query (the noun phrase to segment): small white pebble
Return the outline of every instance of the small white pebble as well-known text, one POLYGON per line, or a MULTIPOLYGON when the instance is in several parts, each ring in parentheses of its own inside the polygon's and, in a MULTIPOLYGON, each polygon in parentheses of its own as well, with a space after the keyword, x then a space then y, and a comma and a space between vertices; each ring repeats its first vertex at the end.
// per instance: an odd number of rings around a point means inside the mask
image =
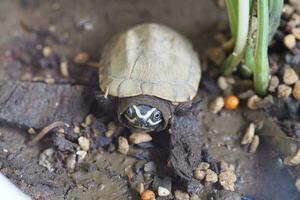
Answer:
POLYGON ((52 52, 51 48, 46 46, 46 47, 43 48, 42 52, 44 57, 49 57, 52 53, 52 52))
POLYGON ((82 162, 86 156, 87 154, 87 152, 82 150, 80 150, 76 152, 76 155, 78 156, 77 159, 78 157, 78 162, 82 162))
POLYGON ((201 168, 196 168, 194 171, 194 178, 198 180, 203 180, 205 178, 206 174, 205 170, 199 169, 201 168))
POLYGON ((283 82, 288 85, 292 85, 293 84, 299 80, 299 78, 297 74, 294 70, 294 69, 288 66, 286 67, 285 67, 283 75, 283 82))
POLYGON ((296 100, 300 100, 300 81, 297 81, 294 86, 293 91, 293 95, 296 100))
POLYGON ((296 46, 296 39, 294 35, 293 34, 289 34, 285 36, 283 40, 284 43, 287 48, 291 50, 296 46))
POLYGON ((298 177, 295 183, 295 185, 298 191, 300 192, 300 177, 298 177))
POLYGON ((174 193, 175 199, 178 200, 189 200, 190 196, 189 198, 189 194, 180 190, 176 190, 174 193))
POLYGON ((259 145, 259 142, 260 140, 258 135, 255 135, 250 145, 249 153, 250 152, 251 153, 255 153, 259 145))
POLYGON ((170 193, 171 192, 167 189, 163 187, 159 186, 158 189, 158 195, 161 196, 168 196, 170 193))
POLYGON ((76 55, 74 58, 74 63, 79 64, 86 64, 88 62, 89 58, 89 54, 88 54, 84 52, 81 52, 77 54, 76 55))
POLYGON ((260 100, 261 102, 261 98, 259 96, 255 95, 251 96, 249 99, 248 97, 247 104, 248 108, 253 110, 258 109, 257 104, 260 100))
POLYGON ((134 132, 130 135, 129 140, 132 144, 138 144, 151 141, 152 139, 152 137, 148 134, 145 132, 134 132))
POLYGON ((120 136, 118 139, 118 151, 122 154, 127 154, 129 151, 129 147, 128 140, 124 137, 120 136))
POLYGON ((205 181, 209 183, 216 183, 218 180, 218 175, 213 171, 209 169, 206 171, 206 174, 205 181))
POLYGON ((88 138, 82 136, 78 138, 78 142, 81 149, 85 151, 88 151, 90 147, 90 142, 88 138))
POLYGON ((105 135, 106 137, 110 137, 115 133, 116 127, 115 122, 112 121, 108 123, 107 128, 107 132, 106 130, 105 135))
POLYGON ((234 191, 234 185, 237 179, 237 178, 234 172, 230 171, 224 171, 226 172, 221 172, 219 175, 219 181, 221 185, 222 185, 225 190, 234 191))
POLYGON ((272 76, 270 80, 268 91, 271 92, 275 92, 280 82, 278 77, 276 76, 272 76))
POLYGON ((222 76, 219 76, 218 80, 217 81, 218 87, 222 90, 224 91, 225 90, 228 88, 228 84, 226 78, 222 76))
POLYGON ((255 132, 255 127, 254 123, 250 123, 242 139, 241 144, 244 145, 250 144, 252 142, 255 132))
POLYGON ((222 97, 218 97, 216 98, 209 104, 209 108, 210 112, 215 113, 215 114, 222 110, 222 109, 224 106, 224 98, 222 97))
POLYGON ((143 192, 144 192, 145 189, 144 184, 145 183, 139 183, 135 186, 137 187, 135 188, 138 193, 141 194, 143 192))
POLYGON ((69 77, 68 62, 66 61, 64 61, 60 63, 60 72, 63 77, 69 77))
POLYGON ((278 87, 277 92, 277 96, 280 97, 286 97, 290 96, 290 95, 292 92, 292 88, 289 86, 284 84, 280 84, 278 87))
POLYGON ((34 128, 29 128, 27 132, 30 134, 36 134, 36 132, 34 128))
POLYGON ((300 149, 298 149, 298 150, 294 155, 286 157, 284 160, 284 164, 288 166, 295 166, 300 164, 300 149))

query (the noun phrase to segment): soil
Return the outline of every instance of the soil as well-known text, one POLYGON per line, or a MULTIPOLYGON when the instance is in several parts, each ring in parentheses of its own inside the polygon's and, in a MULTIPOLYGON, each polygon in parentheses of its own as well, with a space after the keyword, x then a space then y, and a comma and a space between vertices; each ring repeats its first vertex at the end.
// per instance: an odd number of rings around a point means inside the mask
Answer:
MULTIPOLYGON (((172 133, 164 132, 152 133, 153 141, 147 144, 131 146, 128 156, 116 152, 117 135, 129 135, 128 129, 121 129, 110 139, 104 137, 108 122, 116 120, 113 101, 98 98, 98 104, 94 95, 98 90, 98 81, 97 68, 88 65, 73 63, 73 57, 80 52, 87 52, 90 56, 90 62, 98 62, 103 45, 114 35, 136 24, 144 22, 156 22, 166 24, 190 38, 202 58, 206 48, 215 45, 212 35, 215 33, 215 29, 226 17, 224 10, 218 7, 214 1, 197 0, 179 1, 168 0, 136 1, 128 0, 106 1, 79 0, 77 1, 3 0, 0 4, 0 17, 2 22, 0 33, 0 81, 0 90, 2 94, 0 98, 0 171, 34 199, 99 199, 103 200, 124 199, 138 199, 139 194, 135 191, 136 183, 143 177, 136 166, 142 161, 155 161, 158 169, 150 181, 156 178, 172 177, 172 191, 179 189, 198 194, 203 199, 208 199, 212 196, 216 199, 234 199, 234 195, 239 196, 246 200, 285 199, 299 199, 299 195, 294 185, 294 178, 289 176, 288 170, 284 168, 278 155, 263 141, 256 153, 249 153, 240 143, 247 125, 261 115, 268 119, 261 110, 250 112, 243 106, 234 111, 223 111, 217 115, 208 111, 208 102, 220 92, 215 83, 204 75, 198 96, 202 101, 191 114, 178 117, 170 128, 172 133), (78 147, 76 134, 72 129, 65 130, 63 138, 57 131, 50 133, 35 146, 29 146, 28 142, 34 137, 26 131, 31 127, 38 130, 55 121, 63 121, 78 127, 90 111, 97 119, 91 127, 83 127, 83 135, 92 140, 92 147, 83 161, 77 163, 74 170, 67 169, 67 158, 74 154, 78 147), (237 174, 236 193, 227 194, 219 188, 199 184, 192 176, 194 168, 203 160, 212 163, 216 163, 222 160, 235 165, 237 174), (47 148, 54 148, 52 156, 54 171, 50 171, 39 164, 40 154, 47 148), (68 61, 69 77, 61 76, 59 65, 62 61, 68 61), (49 57, 42 54, 44 47, 50 47, 53 52, 49 57), (136 175, 131 178, 131 169, 136 175)), ((272 127, 263 132, 273 132, 272 127)), ((261 119, 266 123, 273 122, 261 119)), ((146 187, 151 184, 146 181, 146 187)))

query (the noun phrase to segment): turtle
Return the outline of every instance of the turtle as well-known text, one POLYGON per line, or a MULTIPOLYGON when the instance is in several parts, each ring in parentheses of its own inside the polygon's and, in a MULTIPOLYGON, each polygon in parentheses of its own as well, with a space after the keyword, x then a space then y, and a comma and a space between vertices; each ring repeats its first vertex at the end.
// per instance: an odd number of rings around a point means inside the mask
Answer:
POLYGON ((201 71, 200 62, 197 54, 189 40, 174 30, 164 25, 153 23, 145 23, 133 27, 115 36, 108 44, 104 46, 99 66, 99 82, 100 88, 105 95, 117 98, 117 115, 120 122, 131 129, 135 129, 142 130, 146 132, 163 130, 171 123, 174 116, 179 108, 192 102, 197 93, 201 77, 201 71))

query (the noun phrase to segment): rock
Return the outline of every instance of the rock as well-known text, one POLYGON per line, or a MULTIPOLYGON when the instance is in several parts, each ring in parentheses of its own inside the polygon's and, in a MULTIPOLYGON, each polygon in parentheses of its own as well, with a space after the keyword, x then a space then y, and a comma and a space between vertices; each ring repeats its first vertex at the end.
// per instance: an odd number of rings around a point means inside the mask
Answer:
POLYGON ((296 39, 294 35, 293 34, 289 34, 285 36, 283 40, 284 43, 287 48, 291 50, 296 46, 296 39))
POLYGON ((209 169, 207 171, 206 169, 206 174, 205 181, 208 183, 216 183, 218 180, 218 175, 213 171, 209 169))
POLYGON ((247 99, 254 95, 255 95, 255 91, 251 89, 249 90, 248 90, 239 94, 238 93, 238 98, 241 99, 247 99))
POLYGON ((192 194, 190 198, 190 200, 201 200, 199 196, 196 194, 192 194))
POLYGON ((171 192, 167 189, 163 187, 159 186, 158 189, 158 195, 161 196, 168 196, 170 193, 171 192))
POLYGON ((93 122, 93 115, 91 114, 89 114, 85 117, 84 122, 83 124, 82 122, 82 126, 85 127, 91 126, 93 122))
POLYGON ((76 154, 72 154, 68 156, 66 160, 66 164, 67 168, 69 171, 73 171, 75 169, 76 163, 76 154))
POLYGON ((299 39, 300 41, 300 28, 298 27, 296 27, 292 29, 292 33, 298 41, 299 39))
POLYGON ((48 169, 49 172, 53 172, 55 170, 54 165, 55 160, 54 158, 55 150, 52 148, 50 148, 45 150, 40 154, 39 159, 39 165, 40 165, 48 169))
POLYGON ((46 46, 46 47, 43 48, 42 52, 44 57, 49 57, 52 53, 52 49, 51 48, 46 46))
POLYGON ((201 170, 205 170, 209 169, 210 165, 208 162, 201 162, 198 166, 199 169, 201 170))
POLYGON ((292 92, 292 88, 289 86, 284 84, 280 84, 278 87, 277 94, 278 97, 286 97, 290 96, 290 95, 292 92))
POLYGON ((31 128, 30 127, 27 131, 28 133, 32 135, 35 134, 36 134, 36 133, 35 129, 31 128))
POLYGON ((94 88, 90 87, 61 84, 63 85, 56 84, 48 85, 43 83, 33 82, 0 81, 0 121, 4 121, 13 125, 17 124, 19 126, 30 127, 36 129, 41 129, 55 121, 62 121, 71 124, 80 124, 89 111, 94 98, 94 88), (27 117, 29 116, 35 116, 33 117, 27 117))
POLYGON ((214 113, 218 113, 224 106, 224 98, 222 97, 218 97, 216 98, 209 104, 209 108, 210 112, 214 113))
POLYGON ((272 76, 270 80, 269 85, 268 91, 271 92, 275 92, 280 82, 278 77, 276 76, 272 76))
POLYGON ((295 185, 298 191, 300 192, 300 177, 298 177, 295 183, 295 185))
POLYGON ((242 139, 241 144, 244 145, 250 144, 252 142, 255 132, 255 127, 254 123, 250 123, 250 124, 247 129, 242 139))
POLYGON ((148 134, 145 132, 134 132, 130 135, 129 140, 132 144, 138 144, 151 141, 152 139, 152 137, 148 134))
POLYGON ((79 134, 80 132, 81 131, 79 126, 74 126, 74 130, 73 128, 74 133, 79 134))
POLYGON ((298 150, 294 155, 286 157, 284 160, 284 164, 288 166, 295 166, 300 164, 300 149, 298 149, 298 150))
POLYGON ((252 96, 247 100, 247 104, 248 108, 253 110, 258 109, 257 103, 262 100, 261 99, 259 96, 255 95, 254 95, 252 96))
POLYGON ((204 179, 206 175, 206 171, 204 170, 199 169, 201 168, 196 168, 194 171, 194 178, 198 180, 203 180, 204 179))
POLYGON ((82 136, 78 138, 78 142, 81 149, 85 151, 88 151, 90 147, 90 142, 88 138, 82 136))
POLYGON ((258 135, 255 135, 250 145, 249 152, 251 153, 255 153, 259 145, 259 142, 260 140, 258 135))
POLYGON ((144 191, 145 190, 144 183, 138 183, 136 186, 136 191, 140 194, 142 194, 144 191))
POLYGON ((225 190, 235 191, 234 190, 234 183, 236 182, 237 178, 234 172, 230 171, 224 171, 219 174, 219 181, 221 185, 222 185, 225 190))
POLYGON ((112 121, 108 123, 107 127, 107 131, 105 133, 106 138, 107 137, 111 137, 115 132, 116 131, 116 127, 115 122, 112 121))
POLYGON ((82 150, 80 150, 76 152, 76 154, 78 157, 78 161, 79 163, 83 161, 87 154, 87 152, 82 150))
POLYGON ((127 154, 129 151, 129 147, 128 140, 124 137, 120 136, 118 139, 118 151, 122 154, 127 154))
POLYGON ((291 85, 297 82, 299 79, 298 75, 296 73, 293 68, 292 68, 288 66, 289 67, 285 67, 283 75, 283 82, 288 85, 291 85))
POLYGON ((79 52, 81 53, 77 53, 73 60, 75 64, 86 64, 88 62, 89 58, 89 54, 88 54, 84 52, 79 52))
POLYGON ((174 193, 175 197, 176 200, 189 200, 190 196, 189 198, 189 194, 180 190, 176 190, 174 193))
POLYGON ((68 62, 66 61, 64 61, 60 63, 60 72, 63 77, 69 77, 68 62))
POLYGON ((144 166, 144 171, 147 172, 151 172, 156 171, 156 166, 155 162, 151 161, 152 162, 147 162, 144 166))
POLYGON ((295 84, 292 92, 294 97, 296 100, 300 100, 300 81, 297 81, 295 84))
POLYGON ((224 160, 221 160, 220 165, 221 172, 227 171, 231 171, 234 172, 235 170, 235 169, 234 165, 226 163, 224 160))
POLYGON ((256 103, 256 106, 261 109, 264 108, 270 107, 274 102, 274 99, 272 95, 268 95, 261 100, 256 103))
POLYGON ((230 191, 224 190, 220 190, 222 191, 217 191, 207 199, 220 200, 247 200, 243 198, 238 194, 238 193, 230 191))
POLYGON ((227 81, 225 77, 221 76, 220 75, 217 81, 218 86, 222 91, 223 89, 223 91, 227 89, 228 87, 229 86, 227 81))

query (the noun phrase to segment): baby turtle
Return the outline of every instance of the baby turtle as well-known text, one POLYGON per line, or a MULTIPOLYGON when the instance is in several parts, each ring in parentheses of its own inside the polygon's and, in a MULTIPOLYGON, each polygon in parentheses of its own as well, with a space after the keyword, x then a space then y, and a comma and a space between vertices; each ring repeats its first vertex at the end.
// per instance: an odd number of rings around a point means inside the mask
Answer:
POLYGON ((196 96, 201 76, 201 72, 199 59, 190 42, 180 34, 168 27, 167 26, 152 23, 146 24, 138 25, 120 34, 116 37, 107 45, 104 48, 100 64, 99 74, 100 88, 106 95, 110 95, 118 98, 118 117, 120 122, 133 129, 141 129, 145 131, 157 131, 165 129, 170 122, 174 115, 174 112, 184 104, 189 103, 196 96))

